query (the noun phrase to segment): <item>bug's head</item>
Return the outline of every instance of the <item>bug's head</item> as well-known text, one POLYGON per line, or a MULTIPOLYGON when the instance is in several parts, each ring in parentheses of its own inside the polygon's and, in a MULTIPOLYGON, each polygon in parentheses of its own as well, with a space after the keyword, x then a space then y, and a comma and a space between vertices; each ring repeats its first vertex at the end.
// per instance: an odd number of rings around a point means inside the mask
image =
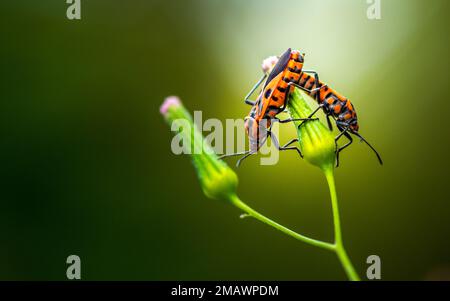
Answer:
POLYGON ((253 117, 250 116, 245 118, 245 128, 249 141, 250 150, 256 152, 265 142, 267 138, 267 133, 268 133, 266 125, 263 123, 267 123, 266 119, 260 122, 256 121, 253 117))
POLYGON ((305 53, 303 53, 298 50, 292 50, 291 53, 291 57, 296 59, 300 62, 303 63, 304 61, 305 53))
POLYGON ((351 109, 351 121, 349 127, 350 131, 354 133, 357 132, 358 132, 359 128, 358 120, 357 117, 356 112, 353 107, 352 104, 349 104, 351 109))
POLYGON ((359 128, 359 125, 356 121, 355 123, 350 125, 350 129, 353 133, 358 132, 359 128))

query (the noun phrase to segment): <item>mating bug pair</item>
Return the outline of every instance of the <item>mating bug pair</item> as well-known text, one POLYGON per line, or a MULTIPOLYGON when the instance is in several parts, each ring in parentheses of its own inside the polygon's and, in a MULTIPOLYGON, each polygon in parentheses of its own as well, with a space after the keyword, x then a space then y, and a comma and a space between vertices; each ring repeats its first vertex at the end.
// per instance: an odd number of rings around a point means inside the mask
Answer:
POLYGON ((280 150, 296 150, 302 156, 300 149, 292 144, 299 140, 293 139, 281 147, 271 131, 273 122, 285 123, 295 121, 302 121, 299 127, 305 122, 318 118, 312 118, 317 111, 322 109, 326 115, 328 126, 332 130, 330 117, 334 119, 336 125, 340 132, 336 137, 336 166, 339 166, 339 153, 353 142, 351 134, 357 136, 369 146, 375 153, 381 165, 382 159, 376 150, 358 133, 359 127, 355 109, 349 100, 319 80, 317 72, 303 70, 304 54, 289 48, 278 59, 271 72, 267 75, 267 69, 262 77, 245 97, 245 103, 252 106, 249 114, 245 119, 246 132, 249 139, 250 149, 244 152, 223 155, 221 158, 232 156, 244 155, 237 161, 237 167, 246 158, 256 153, 265 142, 269 135, 275 146, 280 150), (295 87, 304 91, 318 102, 319 106, 308 118, 279 120, 276 116, 285 110, 289 96, 295 87), (264 87, 255 102, 249 99, 252 94, 264 81, 264 87), (344 135, 349 141, 341 147, 337 147, 337 142, 344 135))

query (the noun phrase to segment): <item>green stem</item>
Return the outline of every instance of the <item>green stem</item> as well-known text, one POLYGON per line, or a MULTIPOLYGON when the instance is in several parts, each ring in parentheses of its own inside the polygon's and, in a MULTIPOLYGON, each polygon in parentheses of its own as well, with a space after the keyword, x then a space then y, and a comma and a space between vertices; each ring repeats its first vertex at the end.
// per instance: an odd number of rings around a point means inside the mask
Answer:
POLYGON ((251 216, 260 221, 298 240, 306 243, 310 245, 318 247, 335 252, 336 252, 336 246, 330 243, 329 243, 314 239, 308 237, 297 233, 279 224, 259 213, 247 205, 243 202, 235 195, 231 195, 230 198, 231 203, 251 216))
POLYGON ((349 279, 353 281, 361 281, 351 262, 346 252, 343 244, 342 235, 338 205, 338 201, 335 184, 334 174, 332 164, 322 169, 325 175, 327 180, 330 192, 332 205, 333 219, 334 223, 335 241, 335 251, 349 279))

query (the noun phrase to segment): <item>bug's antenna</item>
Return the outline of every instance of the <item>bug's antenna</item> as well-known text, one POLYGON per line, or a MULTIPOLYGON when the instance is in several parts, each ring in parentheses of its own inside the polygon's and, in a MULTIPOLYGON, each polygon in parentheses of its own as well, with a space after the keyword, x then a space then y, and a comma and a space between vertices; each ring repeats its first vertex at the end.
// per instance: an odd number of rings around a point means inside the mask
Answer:
POLYGON ((357 132, 353 132, 353 134, 360 138, 363 141, 373 150, 377 157, 381 165, 383 165, 383 162, 379 154, 371 144, 366 140, 357 132))

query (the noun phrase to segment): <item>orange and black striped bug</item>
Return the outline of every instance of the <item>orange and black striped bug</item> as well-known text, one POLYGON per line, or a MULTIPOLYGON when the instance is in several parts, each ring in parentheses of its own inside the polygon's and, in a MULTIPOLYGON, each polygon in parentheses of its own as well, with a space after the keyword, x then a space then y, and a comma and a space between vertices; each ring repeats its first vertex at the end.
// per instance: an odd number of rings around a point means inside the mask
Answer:
POLYGON ((365 140, 358 132, 359 126, 356 112, 354 107, 348 98, 345 97, 321 81, 319 79, 317 72, 313 71, 302 71, 298 82, 292 82, 288 84, 297 87, 304 91, 318 102, 319 106, 309 117, 310 119, 321 107, 326 115, 326 116, 329 129, 332 130, 332 125, 330 121, 330 116, 334 119, 337 127, 340 132, 340 134, 335 137, 336 145, 336 166, 339 166, 339 153, 353 142, 353 140, 350 134, 352 134, 358 137, 363 141, 373 150, 381 164, 383 164, 382 160, 379 154, 372 145, 365 140), (344 135, 349 141, 344 145, 340 147, 337 146, 337 141, 344 135), (314 74, 314 78, 306 73, 314 74))
POLYGON ((246 118, 245 124, 250 143, 250 150, 244 152, 222 156, 221 158, 229 156, 244 155, 238 162, 237 166, 245 158, 257 152, 266 140, 267 136, 271 136, 273 143, 281 150, 294 149, 302 156, 298 147, 288 146, 299 140, 293 139, 283 146, 279 146, 276 138, 270 130, 273 120, 281 123, 297 121, 293 119, 280 120, 275 117, 285 109, 290 92, 296 87, 304 91, 318 102, 319 106, 308 118, 300 119, 305 121, 312 120, 315 113, 322 108, 326 116, 328 125, 331 131, 332 127, 330 116, 334 119, 337 127, 340 132, 336 137, 336 166, 339 166, 339 153, 353 142, 351 134, 357 136, 373 150, 381 164, 383 164, 381 157, 372 145, 359 134, 359 125, 355 109, 350 100, 343 96, 320 80, 317 72, 303 70, 304 55, 295 50, 288 49, 278 60, 269 75, 265 73, 244 99, 245 103, 252 105, 251 113, 246 118), (249 100, 250 95, 259 87, 266 77, 268 77, 261 92, 256 101, 249 100), (345 145, 338 147, 337 142, 343 135, 349 140, 345 145))
POLYGON ((299 51, 288 49, 280 57, 270 73, 265 72, 262 78, 258 81, 245 98, 244 102, 252 106, 249 114, 245 119, 245 126, 247 135, 249 139, 250 149, 246 151, 233 154, 222 155, 220 158, 242 155, 244 156, 237 161, 237 167, 246 158, 251 155, 255 154, 266 141, 268 136, 270 136, 273 144, 280 150, 296 150, 301 157, 303 155, 298 147, 290 145, 298 141, 298 139, 293 139, 281 147, 271 129, 273 122, 278 122, 283 123, 295 121, 303 121, 314 120, 311 117, 299 119, 292 119, 280 120, 275 116, 284 111, 289 97, 289 93, 293 91, 294 84, 299 86, 303 67, 304 57, 299 51), (256 101, 248 100, 254 92, 265 80, 265 83, 256 101))

